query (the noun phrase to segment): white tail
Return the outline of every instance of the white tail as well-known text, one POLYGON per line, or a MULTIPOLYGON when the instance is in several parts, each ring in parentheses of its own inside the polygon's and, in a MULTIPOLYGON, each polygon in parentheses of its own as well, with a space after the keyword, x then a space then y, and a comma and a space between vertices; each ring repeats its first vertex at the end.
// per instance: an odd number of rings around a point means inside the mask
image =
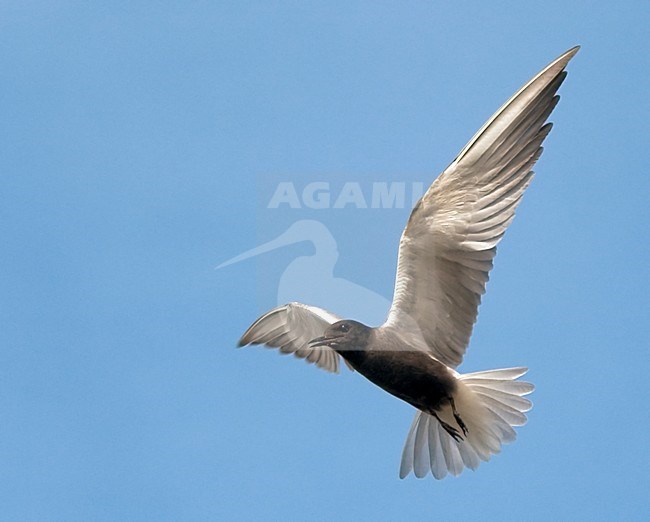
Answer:
POLYGON ((457 442, 442 426, 435 416, 418 411, 412 424, 403 451, 400 470, 400 478, 405 478, 412 470, 419 479, 430 471, 436 479, 442 479, 449 473, 455 476, 459 475, 465 467, 476 470, 481 460, 488 461, 491 455, 499 452, 503 443, 513 441, 517 436, 512 426, 523 426, 527 419, 525 413, 531 409, 532 403, 523 396, 533 392, 533 384, 515 380, 527 372, 527 368, 510 368, 458 375, 458 387, 453 397, 457 412, 466 426, 467 435, 463 437, 463 431, 455 419, 450 404, 436 413, 441 420, 457 430, 463 439, 457 442))

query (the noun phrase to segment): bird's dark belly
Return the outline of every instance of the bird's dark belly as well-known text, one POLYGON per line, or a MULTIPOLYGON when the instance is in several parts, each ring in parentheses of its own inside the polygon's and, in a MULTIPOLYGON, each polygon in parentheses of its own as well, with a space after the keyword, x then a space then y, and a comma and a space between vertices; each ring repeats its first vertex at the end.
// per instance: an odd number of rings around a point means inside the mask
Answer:
POLYGON ((351 355, 346 357, 355 369, 376 385, 395 396, 424 411, 433 412, 446 403, 456 387, 454 378, 445 365, 422 352, 388 351, 378 351, 371 353, 365 352, 351 355))

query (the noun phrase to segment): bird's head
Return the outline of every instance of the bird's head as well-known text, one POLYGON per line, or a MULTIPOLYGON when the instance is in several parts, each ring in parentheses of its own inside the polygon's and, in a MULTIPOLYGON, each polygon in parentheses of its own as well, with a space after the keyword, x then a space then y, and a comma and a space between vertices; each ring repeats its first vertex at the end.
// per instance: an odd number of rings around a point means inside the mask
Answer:
POLYGON ((359 322, 352 320, 342 320, 332 324, 327 328, 322 336, 314 339, 309 342, 310 347, 327 346, 338 352, 349 350, 362 350, 367 345, 371 330, 372 329, 359 322))

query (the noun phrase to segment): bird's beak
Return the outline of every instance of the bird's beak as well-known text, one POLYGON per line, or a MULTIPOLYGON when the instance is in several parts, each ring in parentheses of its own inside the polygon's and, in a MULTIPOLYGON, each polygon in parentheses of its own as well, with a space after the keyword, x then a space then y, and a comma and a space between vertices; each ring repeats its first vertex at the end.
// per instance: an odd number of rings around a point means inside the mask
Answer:
POLYGON ((309 343, 310 347, 327 346, 332 346, 332 344, 335 344, 336 340, 342 336, 322 336, 311 340, 309 343))
POLYGON ((321 336, 313 339, 307 343, 312 347, 322 346, 327 343, 327 339, 325 336, 321 336))

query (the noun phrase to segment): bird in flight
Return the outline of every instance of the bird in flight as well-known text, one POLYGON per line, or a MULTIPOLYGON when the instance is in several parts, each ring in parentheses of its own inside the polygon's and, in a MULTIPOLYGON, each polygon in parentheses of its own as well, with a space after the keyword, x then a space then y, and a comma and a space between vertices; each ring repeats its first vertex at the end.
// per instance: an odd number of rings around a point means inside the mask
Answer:
POLYGON ((273 309, 255 321, 243 335, 238 345, 263 344, 296 355, 330 372, 339 372, 339 358, 374 384, 418 409, 406 440, 401 459, 400 479, 412 472, 420 479, 430 472, 437 479, 460 474, 465 467, 475 469, 517 436, 513 428, 524 424, 532 403, 524 396, 533 391, 533 384, 516 380, 527 372, 527 368, 510 368, 462 374, 456 371, 467 348, 497 248, 533 175, 532 169, 542 152, 542 144, 553 124, 545 123, 559 100, 558 90, 566 76, 565 67, 580 48, 576 46, 560 56, 524 85, 487 121, 415 205, 400 240, 393 302, 384 325, 375 328, 339 317, 321 308, 296 302, 273 309))

